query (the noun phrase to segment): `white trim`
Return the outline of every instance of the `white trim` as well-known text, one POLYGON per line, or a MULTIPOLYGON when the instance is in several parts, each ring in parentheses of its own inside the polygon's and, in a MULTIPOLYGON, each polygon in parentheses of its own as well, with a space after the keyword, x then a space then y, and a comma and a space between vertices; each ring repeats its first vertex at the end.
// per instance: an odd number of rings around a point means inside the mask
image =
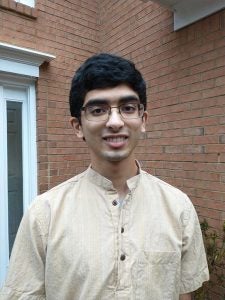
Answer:
POLYGON ((1 141, 7 141, 7 130, 6 126, 7 122, 6 113, 6 103, 3 99, 3 87, 0 86, 0 151, 1 155, 0 164, 0 179, 1 177, 0 184, 1 198, 3 201, 1 199, 0 220, 0 240, 2 241, 3 245, 0 252, 0 286, 3 281, 5 276, 4 274, 8 267, 8 263, 6 259, 9 255, 9 251, 8 228, 8 176, 5 175, 8 174, 7 157, 7 143, 1 141))
POLYGON ((34 78, 28 77, 24 75, 25 76, 18 74, 14 74, 6 72, 0 72, 0 84, 2 85, 10 83, 10 84, 15 85, 15 84, 20 86, 24 86, 25 82, 26 84, 27 85, 32 85, 36 80, 34 78))
POLYGON ((7 58, 13 59, 25 62, 29 64, 34 64, 39 66, 45 61, 49 62, 55 58, 55 56, 48 53, 46 53, 34 50, 5 43, 0 42, 0 55, 2 55, 6 57, 7 58))
POLYGON ((23 130, 23 141, 22 139, 23 147, 23 195, 24 211, 30 204, 33 199, 37 194, 37 157, 36 134, 36 110, 35 91, 35 84, 31 84, 27 90, 27 102, 23 106, 23 120, 22 124, 23 130), (36 176, 30 176, 34 174, 36 176))
POLYGON ((0 70, 3 72, 10 72, 16 74, 25 75, 35 77, 39 77, 39 67, 35 66, 28 65, 23 63, 13 62, 10 60, 0 59, 0 70))
POLYGON ((160 4, 166 6, 174 12, 174 30, 176 30, 180 29, 214 13, 225 8, 225 1, 223 0, 150 0, 152 1, 160 4))
POLYGON ((55 58, 55 56, 47 53, 41 52, 34 50, 4 43, 0 43, 0 72, 6 72, 23 75, 35 77, 39 77, 39 67, 44 61, 49 62, 55 58))
POLYGON ((177 30, 182 28, 197 21, 214 13, 220 10, 225 8, 225 1, 223 0, 187 0, 181 0, 174 5, 174 30, 177 30))

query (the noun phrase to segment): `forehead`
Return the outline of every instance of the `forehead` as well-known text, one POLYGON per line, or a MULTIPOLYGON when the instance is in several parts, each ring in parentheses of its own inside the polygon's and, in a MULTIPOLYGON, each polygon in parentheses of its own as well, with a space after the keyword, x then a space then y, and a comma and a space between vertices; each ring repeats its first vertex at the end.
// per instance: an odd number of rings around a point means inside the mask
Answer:
POLYGON ((139 100, 139 96, 138 95, 133 89, 128 86, 124 84, 122 84, 115 87, 110 87, 102 89, 95 89, 88 92, 85 97, 84 101, 84 105, 85 105, 89 102, 95 100, 100 100, 105 101, 111 104, 117 103, 121 101, 126 98, 133 97, 139 100))

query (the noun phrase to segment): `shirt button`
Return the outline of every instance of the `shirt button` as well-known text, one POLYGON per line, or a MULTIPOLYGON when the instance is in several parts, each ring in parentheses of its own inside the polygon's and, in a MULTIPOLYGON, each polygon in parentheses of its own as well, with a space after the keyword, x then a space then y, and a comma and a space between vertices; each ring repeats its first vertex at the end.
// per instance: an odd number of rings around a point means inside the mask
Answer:
POLYGON ((119 203, 115 200, 113 200, 112 203, 113 206, 115 206, 119 203))
POLYGON ((124 261, 126 257, 123 253, 120 257, 120 260, 123 261, 124 261))
POLYGON ((121 231, 121 233, 124 233, 124 228, 122 226, 121 231))

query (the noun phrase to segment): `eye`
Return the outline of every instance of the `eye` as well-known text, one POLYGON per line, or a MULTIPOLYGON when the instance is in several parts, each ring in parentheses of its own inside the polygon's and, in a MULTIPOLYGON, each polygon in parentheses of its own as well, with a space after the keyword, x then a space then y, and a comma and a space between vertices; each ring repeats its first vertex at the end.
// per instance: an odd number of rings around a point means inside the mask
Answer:
POLYGON ((121 109, 121 111, 122 113, 131 114, 135 113, 137 110, 137 104, 135 103, 126 103, 128 104, 124 104, 120 107, 121 109))
POLYGON ((108 113, 108 107, 106 106, 96 105, 94 106, 88 106, 87 108, 87 112, 93 116, 100 116, 108 113))

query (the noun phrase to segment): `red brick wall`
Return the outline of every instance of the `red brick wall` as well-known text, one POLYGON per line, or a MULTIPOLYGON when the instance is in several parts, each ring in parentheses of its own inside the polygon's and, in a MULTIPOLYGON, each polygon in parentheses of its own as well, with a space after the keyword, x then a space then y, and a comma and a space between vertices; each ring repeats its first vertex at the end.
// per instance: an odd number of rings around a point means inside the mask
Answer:
POLYGON ((101 28, 100 33, 101 49, 122 55, 135 61, 137 65, 143 73, 148 85, 148 103, 149 119, 146 138, 142 140, 138 149, 138 157, 145 169, 152 173, 184 190, 192 199, 202 217, 207 217, 212 225, 219 227, 225 218, 225 94, 225 11, 219 12, 174 33, 172 12, 150 1, 116 1, 104 0, 101 7, 101 28))
POLYGON ((141 142, 137 150, 137 156, 146 170, 179 187, 189 195, 198 209, 200 216, 208 218, 212 226, 219 227, 225 218, 225 99, 225 62, 224 58, 225 48, 225 12, 221 11, 174 33, 172 13, 167 9, 149 1, 131 0, 113 1, 109 0, 95 1, 48 1, 38 0, 35 10, 29 12, 25 6, 12 7, 13 0, 0 0, 0 40, 5 42, 46 52, 56 55, 56 59, 49 64, 44 64, 40 70, 40 77, 37 82, 37 105, 39 188, 41 192, 85 169, 89 162, 87 148, 83 142, 75 138, 69 123, 68 96, 72 74, 82 61, 90 55, 99 51, 107 51, 120 54, 135 61, 137 65, 143 73, 148 85, 148 100, 149 120, 146 136, 141 142))
POLYGON ((49 64, 44 64, 40 69, 40 76, 37 82, 37 129, 38 151, 38 169, 39 193, 44 191, 78 172, 86 166, 86 149, 84 144, 75 138, 68 122, 69 116, 68 96, 71 79, 75 69, 89 56, 99 50, 99 33, 97 13, 97 4, 95 0, 51 1, 38 0, 35 9, 32 10, 27 6, 17 3, 12 0, 0 0, 0 41, 49 53, 57 57, 49 64))

